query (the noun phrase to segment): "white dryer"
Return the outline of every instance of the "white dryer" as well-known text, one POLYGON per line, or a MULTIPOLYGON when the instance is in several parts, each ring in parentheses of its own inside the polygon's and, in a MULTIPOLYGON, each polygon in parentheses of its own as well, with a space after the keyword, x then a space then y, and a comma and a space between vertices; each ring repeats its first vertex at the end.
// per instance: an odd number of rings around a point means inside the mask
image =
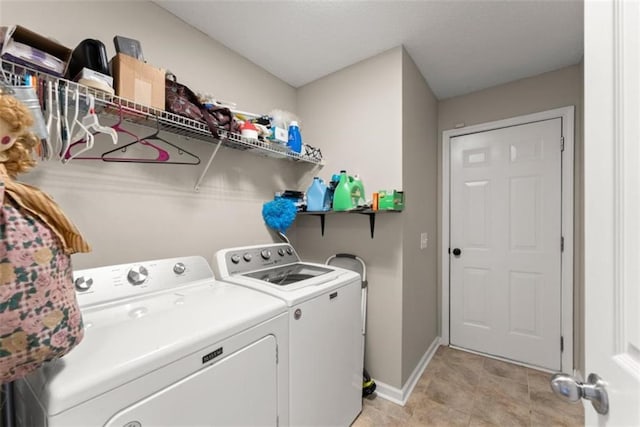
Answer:
POLYGON ((275 426, 288 423, 288 338, 286 305, 280 300, 261 293, 216 281, 206 260, 201 257, 185 257, 97 268, 75 272, 74 276, 85 327, 85 336, 82 342, 65 357, 48 363, 35 373, 16 383, 16 417, 20 426, 105 426, 112 427, 179 426, 275 426))
POLYGON ((289 421, 291 426, 349 426, 362 410, 363 344, 361 326, 361 280, 358 273, 332 266, 302 262, 293 248, 287 244, 270 244, 226 249, 216 252, 213 265, 218 279, 278 297, 289 305, 289 318, 290 414, 289 421))

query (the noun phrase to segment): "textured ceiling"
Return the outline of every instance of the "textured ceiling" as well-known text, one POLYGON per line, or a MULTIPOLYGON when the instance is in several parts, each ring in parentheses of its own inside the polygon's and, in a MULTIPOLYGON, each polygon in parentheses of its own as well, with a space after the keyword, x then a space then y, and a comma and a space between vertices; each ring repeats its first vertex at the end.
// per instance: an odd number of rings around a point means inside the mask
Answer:
POLYGON ((325 0, 271 1, 227 1, 157 0, 156 3, 199 30, 295 87, 299 87, 340 69, 399 45, 404 45, 437 97, 443 99, 579 63, 583 55, 583 1, 527 1, 513 0, 491 1, 454 0, 442 1, 329 1, 325 0))

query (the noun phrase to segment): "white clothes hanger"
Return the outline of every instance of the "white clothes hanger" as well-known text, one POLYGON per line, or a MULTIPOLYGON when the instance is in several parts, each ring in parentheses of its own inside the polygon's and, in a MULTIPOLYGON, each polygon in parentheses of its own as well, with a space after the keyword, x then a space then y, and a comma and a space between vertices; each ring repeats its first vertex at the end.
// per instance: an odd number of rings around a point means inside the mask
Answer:
POLYGON ((68 118, 69 108, 69 89, 66 84, 64 88, 63 111, 63 130, 61 141, 61 148, 58 154, 59 158, 63 158, 64 154, 68 149, 70 145, 73 132, 73 128, 75 124, 72 122, 70 127, 69 116, 68 118))
MULTIPOLYGON (((52 145, 55 145, 56 152, 59 153, 62 148, 62 137, 63 139, 62 130, 62 124, 60 104, 60 86, 57 80, 54 83, 53 93, 54 91, 53 101, 55 105, 54 128, 54 134, 52 137, 52 145)), ((50 159, 54 152, 49 153, 49 159, 50 159)))
POLYGON ((74 116, 69 133, 69 141, 74 140, 77 138, 82 138, 85 142, 85 147, 79 150, 71 156, 65 156, 71 144, 65 150, 61 155, 61 162, 66 164, 67 163, 74 158, 87 151, 92 149, 94 145, 94 134, 78 119, 79 113, 79 103, 80 95, 77 89, 74 94, 75 103, 74 116), (75 132, 77 126, 80 134, 84 133, 84 135, 76 137, 75 132))
POLYGON ((118 140, 118 136, 116 131, 111 127, 101 125, 98 120, 98 117, 95 111, 95 97, 90 94, 86 94, 86 102, 89 107, 87 114, 82 118, 82 123, 87 130, 95 132, 106 134, 110 136, 114 144, 117 144, 118 140))
POLYGON ((45 139, 46 149, 43 153, 43 159, 48 160, 51 158, 53 150, 53 146, 52 142, 55 137, 55 125, 54 121, 55 117, 55 111, 53 95, 53 82, 48 80, 47 85, 47 115, 46 122, 47 136, 45 139))
POLYGON ((79 150, 71 156, 67 157, 62 157, 61 161, 66 164, 67 163, 74 158, 87 151, 92 149, 94 145, 94 136, 80 121, 76 121, 77 126, 85 132, 84 141, 85 139, 85 147, 79 150))

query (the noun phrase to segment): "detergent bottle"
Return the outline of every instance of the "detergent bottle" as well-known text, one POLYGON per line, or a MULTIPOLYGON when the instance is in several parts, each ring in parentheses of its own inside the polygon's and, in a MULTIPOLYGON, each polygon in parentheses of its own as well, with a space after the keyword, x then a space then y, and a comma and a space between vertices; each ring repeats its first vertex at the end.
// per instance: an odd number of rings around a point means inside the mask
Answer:
POLYGON ((291 151, 297 153, 301 153, 302 149, 302 140, 299 127, 297 121, 292 121, 289 126, 288 131, 288 141, 287 145, 291 151))
POLYGON ((353 208, 354 207, 352 199, 352 178, 348 176, 345 170, 340 170, 340 179, 334 191, 333 202, 333 211, 345 211, 353 208))
POLYGON ((314 177, 312 182, 308 189, 306 194, 307 198, 307 211, 325 211, 329 210, 327 198, 327 187, 323 180, 318 177, 314 177))
POLYGON ((353 207, 361 206, 366 204, 365 193, 364 187, 362 182, 358 174, 355 174, 352 179, 352 191, 351 189, 352 203, 353 207))

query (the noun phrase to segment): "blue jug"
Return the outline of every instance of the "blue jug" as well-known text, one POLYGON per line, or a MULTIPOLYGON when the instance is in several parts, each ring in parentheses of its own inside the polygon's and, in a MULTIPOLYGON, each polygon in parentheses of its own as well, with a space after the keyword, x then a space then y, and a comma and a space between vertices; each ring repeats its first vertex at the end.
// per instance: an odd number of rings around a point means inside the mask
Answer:
POLYGON ((307 190, 307 211, 329 211, 329 203, 328 196, 327 187, 323 180, 318 177, 314 177, 313 181, 307 190))

